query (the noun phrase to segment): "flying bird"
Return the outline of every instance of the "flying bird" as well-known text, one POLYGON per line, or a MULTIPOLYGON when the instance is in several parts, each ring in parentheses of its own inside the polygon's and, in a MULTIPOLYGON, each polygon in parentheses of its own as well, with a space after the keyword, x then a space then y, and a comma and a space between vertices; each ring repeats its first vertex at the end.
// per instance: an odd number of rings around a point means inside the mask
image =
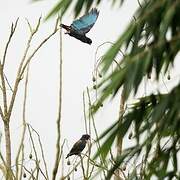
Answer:
POLYGON ((85 147, 87 142, 90 138, 90 135, 86 134, 85 134, 79 139, 81 140, 79 140, 75 143, 70 151, 67 155, 66 158, 70 157, 68 156, 76 155, 80 155, 83 150, 85 147))
POLYGON ((99 13, 99 11, 95 8, 94 7, 91 11, 78 19, 73 21, 71 25, 70 26, 62 24, 60 24, 60 28, 61 27, 67 30, 66 34, 68 34, 73 37, 85 43, 90 44, 92 43, 92 40, 86 36, 86 33, 88 33, 95 23, 98 17, 99 13))

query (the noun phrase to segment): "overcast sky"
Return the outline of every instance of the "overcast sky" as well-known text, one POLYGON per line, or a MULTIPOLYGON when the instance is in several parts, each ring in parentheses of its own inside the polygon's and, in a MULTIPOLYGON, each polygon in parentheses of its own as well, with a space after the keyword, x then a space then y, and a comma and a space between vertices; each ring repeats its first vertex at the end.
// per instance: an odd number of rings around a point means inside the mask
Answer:
MULTIPOLYGON (((67 138, 69 147, 85 132, 84 126, 83 109, 83 92, 87 87, 92 87, 92 74, 94 66, 94 59, 96 50, 99 45, 108 41, 114 42, 120 33, 122 33, 132 16, 138 6, 137 1, 127 1, 122 8, 112 8, 108 0, 99 7, 100 13, 97 22, 87 36, 91 38, 93 42, 91 46, 83 43, 63 33, 63 91, 62 124, 62 139, 67 138)), ((59 63, 59 44, 58 33, 46 43, 33 59, 30 68, 28 91, 26 119, 40 134, 44 148, 46 157, 48 161, 48 167, 52 168, 54 164, 54 158, 56 138, 56 125, 58 102, 59 63)), ((8 53, 5 71, 10 83, 13 84, 15 76, 17 72, 17 67, 22 57, 29 34, 29 30, 25 18, 34 26, 40 16, 44 17, 54 4, 54 0, 48 0, 35 3, 25 0, 13 1, 7 0, 1 2, 0 9, 0 20, 1 24, 0 37, 0 51, 1 59, 10 30, 11 23, 20 17, 17 29, 8 53)), ((17 149, 18 142, 22 128, 22 106, 24 81, 21 82, 11 120, 12 153, 14 158, 17 149)), ((95 118, 98 132, 101 132, 117 119, 118 113, 119 98, 115 98, 110 104, 106 104, 100 111, 95 118)), ((37 46, 40 41, 53 31, 55 18, 52 18, 46 22, 43 22, 32 44, 31 50, 37 46)), ((162 80, 160 89, 166 92, 179 81, 179 71, 175 71, 171 73, 173 79, 172 83, 166 83, 167 89, 162 80)), ((146 81, 146 91, 153 91, 157 86, 156 82, 152 84, 153 80, 146 81)), ((64 24, 71 24, 73 17, 70 11, 62 20, 64 24)), ((97 56, 100 57, 110 45, 108 44, 99 49, 97 56)), ((68 150, 66 145, 63 153, 67 154, 68 150)), ((141 89, 140 95, 144 95, 144 88, 141 89)), ((179 63, 175 64, 178 68, 179 63)), ((165 76, 164 81, 167 81, 165 76)), ((2 122, 1 127, 2 130, 2 122)))

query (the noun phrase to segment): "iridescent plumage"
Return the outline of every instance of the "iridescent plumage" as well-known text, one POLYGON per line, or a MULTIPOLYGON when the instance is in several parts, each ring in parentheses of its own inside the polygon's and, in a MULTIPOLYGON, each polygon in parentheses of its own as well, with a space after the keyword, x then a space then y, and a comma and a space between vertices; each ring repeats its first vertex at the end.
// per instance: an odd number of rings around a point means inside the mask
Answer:
POLYGON ((91 44, 92 42, 92 40, 90 38, 86 37, 86 33, 88 33, 95 23, 98 17, 99 13, 95 7, 94 9, 93 9, 88 13, 78 19, 73 21, 73 23, 69 26, 62 24, 60 26, 68 31, 66 33, 73 37, 75 37, 75 38, 80 40, 85 43, 91 44))

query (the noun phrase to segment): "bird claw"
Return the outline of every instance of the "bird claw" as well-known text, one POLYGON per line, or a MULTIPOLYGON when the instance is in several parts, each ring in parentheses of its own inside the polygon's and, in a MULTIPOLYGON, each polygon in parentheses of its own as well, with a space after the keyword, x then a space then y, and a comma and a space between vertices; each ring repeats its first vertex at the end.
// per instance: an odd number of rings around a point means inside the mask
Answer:
POLYGON ((67 31, 63 34, 69 34, 70 32, 71 31, 67 31))

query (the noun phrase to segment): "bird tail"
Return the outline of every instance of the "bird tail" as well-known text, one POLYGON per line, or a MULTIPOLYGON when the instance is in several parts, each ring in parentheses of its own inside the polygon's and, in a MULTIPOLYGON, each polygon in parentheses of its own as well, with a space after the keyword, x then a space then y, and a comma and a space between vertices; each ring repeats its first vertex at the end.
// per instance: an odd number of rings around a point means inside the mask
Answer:
POLYGON ((61 27, 67 30, 68 31, 70 31, 71 28, 69 28, 71 27, 63 24, 60 24, 60 28, 61 27))

